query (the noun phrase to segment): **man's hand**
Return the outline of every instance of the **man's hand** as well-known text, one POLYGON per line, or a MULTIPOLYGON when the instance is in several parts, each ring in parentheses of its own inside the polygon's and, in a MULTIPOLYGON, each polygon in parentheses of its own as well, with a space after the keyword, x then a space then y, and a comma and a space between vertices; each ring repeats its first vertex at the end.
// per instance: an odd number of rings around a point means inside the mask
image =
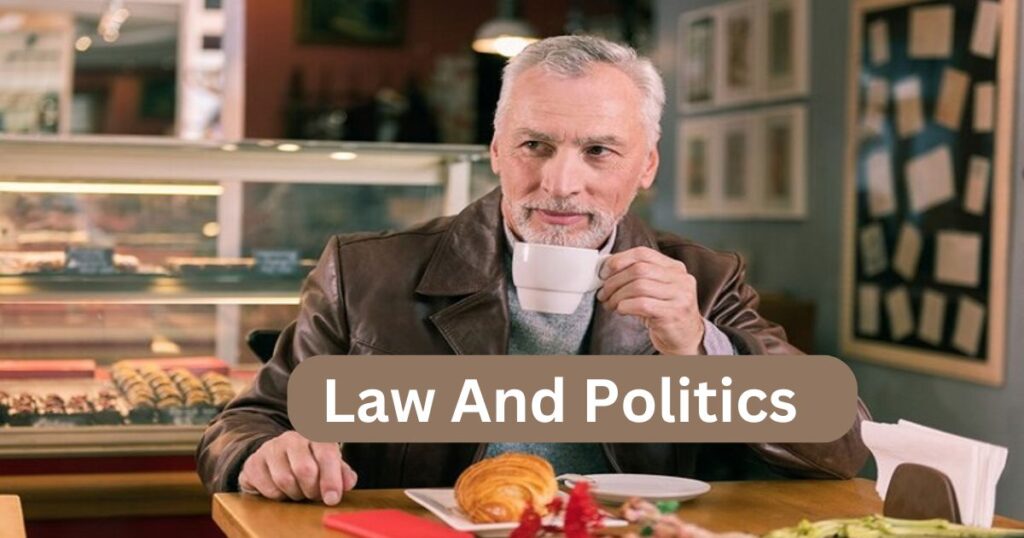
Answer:
POLYGON ((685 264, 647 247, 637 247, 608 257, 602 266, 601 276, 605 281, 596 298, 607 308, 623 315, 633 315, 641 318, 649 330, 651 340, 657 350, 663 354, 678 355, 695 355, 701 353, 704 334, 704 323, 698 307, 696 279, 688 273, 685 264))
POLYGON ((241 492, 256 494, 275 500, 321 500, 328 505, 336 505, 341 499, 343 492, 351 490, 356 485, 357 475, 343 460, 337 443, 312 442, 294 431, 289 431, 265 443, 246 460, 238 480, 241 492))

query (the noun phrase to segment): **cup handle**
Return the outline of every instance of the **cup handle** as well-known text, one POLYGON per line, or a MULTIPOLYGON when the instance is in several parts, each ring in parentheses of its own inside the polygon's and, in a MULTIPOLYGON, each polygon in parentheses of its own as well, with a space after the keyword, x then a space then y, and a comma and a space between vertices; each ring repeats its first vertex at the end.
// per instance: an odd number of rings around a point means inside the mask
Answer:
POLYGON ((603 285, 603 279, 600 278, 600 273, 605 262, 612 254, 600 254, 598 258, 598 263, 596 264, 596 268, 593 281, 589 289, 591 291, 595 290, 599 288, 603 285))

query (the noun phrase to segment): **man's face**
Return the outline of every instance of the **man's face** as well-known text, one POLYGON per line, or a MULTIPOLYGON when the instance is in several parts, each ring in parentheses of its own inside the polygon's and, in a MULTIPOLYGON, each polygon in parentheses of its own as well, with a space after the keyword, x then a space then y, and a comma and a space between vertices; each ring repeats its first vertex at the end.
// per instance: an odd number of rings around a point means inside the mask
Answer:
POLYGON ((641 117, 641 92, 626 74, 611 65, 596 64, 582 77, 568 78, 549 73, 540 67, 533 67, 522 73, 512 87, 505 116, 495 135, 490 148, 492 168, 500 177, 503 195, 502 210, 506 222, 517 236, 527 242, 598 249, 606 240, 640 189, 651 187, 658 164, 657 147, 650 142, 641 117))

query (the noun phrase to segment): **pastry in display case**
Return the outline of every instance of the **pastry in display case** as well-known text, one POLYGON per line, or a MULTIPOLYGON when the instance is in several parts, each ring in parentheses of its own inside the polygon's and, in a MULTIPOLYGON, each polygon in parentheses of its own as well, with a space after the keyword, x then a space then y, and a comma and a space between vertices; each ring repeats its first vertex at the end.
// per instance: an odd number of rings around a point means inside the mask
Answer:
POLYGON ((256 141, 219 143, 140 138, 43 138, 0 135, 0 341, 0 457, 74 455, 191 454, 206 424, 251 380, 261 361, 247 346, 247 335, 254 330, 281 330, 296 317, 301 285, 332 234, 404 228, 421 220, 454 213, 498 184, 488 165, 486 146, 256 141))

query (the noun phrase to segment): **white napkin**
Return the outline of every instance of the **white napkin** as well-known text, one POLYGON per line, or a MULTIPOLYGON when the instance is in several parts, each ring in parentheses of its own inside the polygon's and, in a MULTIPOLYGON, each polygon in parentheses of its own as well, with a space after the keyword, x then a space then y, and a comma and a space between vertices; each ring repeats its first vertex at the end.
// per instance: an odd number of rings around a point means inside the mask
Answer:
POLYGON ((994 515, 996 486, 1005 466, 1008 453, 1007 448, 989 444, 919 425, 909 421, 901 420, 896 424, 863 422, 861 428, 862 438, 875 457, 878 474, 876 489, 883 500, 895 467, 903 463, 915 463, 933 468, 946 474, 952 482, 956 495, 962 520, 967 525, 991 527, 994 515))

